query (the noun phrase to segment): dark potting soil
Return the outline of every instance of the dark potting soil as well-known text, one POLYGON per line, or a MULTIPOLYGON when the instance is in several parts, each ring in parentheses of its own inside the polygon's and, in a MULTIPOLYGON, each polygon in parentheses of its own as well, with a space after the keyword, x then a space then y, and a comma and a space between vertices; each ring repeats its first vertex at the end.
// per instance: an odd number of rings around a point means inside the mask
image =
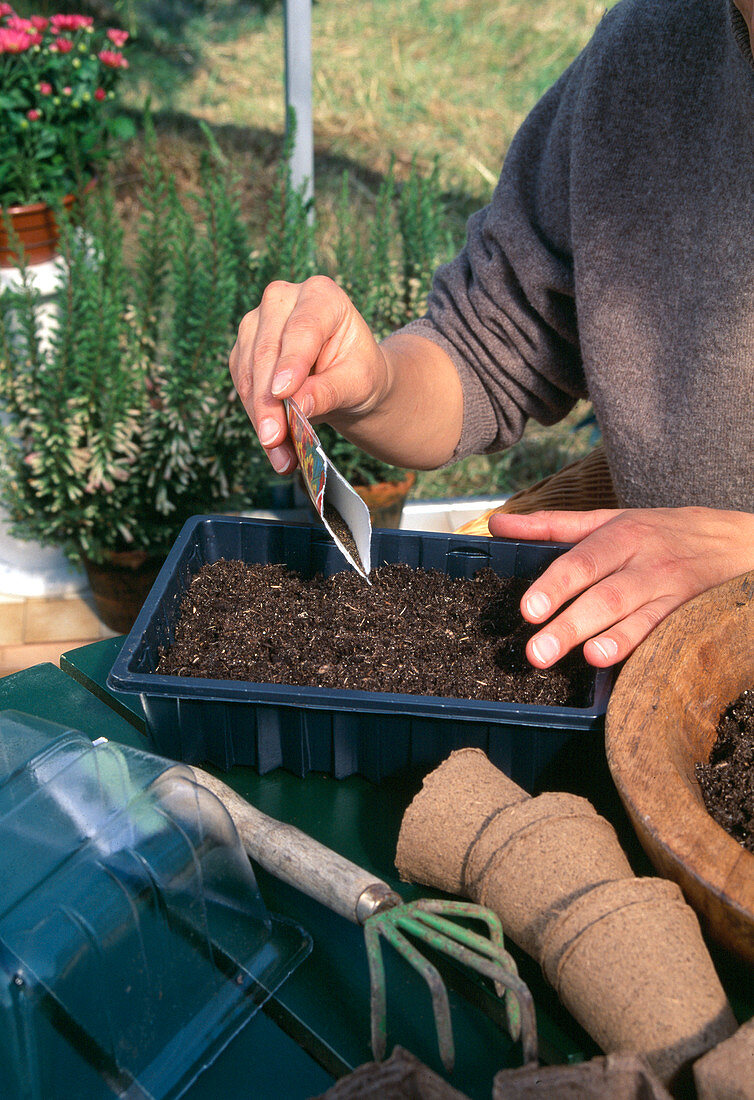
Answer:
POLYGON ((571 654, 551 670, 535 670, 525 658, 524 647, 534 628, 522 620, 518 605, 528 581, 502 577, 485 568, 471 580, 449 578, 439 571, 415 569, 403 564, 385 565, 372 570, 370 585, 352 570, 306 580, 282 565, 245 564, 239 561, 222 560, 204 566, 194 577, 182 603, 173 646, 161 652, 156 673, 237 680, 563 706, 589 706, 593 672, 580 653, 571 654))
POLYGON ((733 838, 750 851, 754 852, 754 689, 746 690, 724 712, 717 726, 717 734, 707 764, 696 764, 696 774, 708 812, 733 838))

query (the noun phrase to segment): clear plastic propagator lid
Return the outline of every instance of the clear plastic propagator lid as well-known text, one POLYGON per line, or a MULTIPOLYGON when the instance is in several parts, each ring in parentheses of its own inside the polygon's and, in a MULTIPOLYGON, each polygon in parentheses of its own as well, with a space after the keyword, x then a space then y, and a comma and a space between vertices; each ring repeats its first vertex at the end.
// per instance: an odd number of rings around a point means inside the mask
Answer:
POLYGON ((196 783, 188 768, 135 749, 106 742, 93 744, 84 734, 21 713, 0 712, 0 1096, 5 1100, 51 1100, 178 1097, 310 951, 311 940, 299 926, 267 913, 248 859, 229 816, 216 797, 196 783))

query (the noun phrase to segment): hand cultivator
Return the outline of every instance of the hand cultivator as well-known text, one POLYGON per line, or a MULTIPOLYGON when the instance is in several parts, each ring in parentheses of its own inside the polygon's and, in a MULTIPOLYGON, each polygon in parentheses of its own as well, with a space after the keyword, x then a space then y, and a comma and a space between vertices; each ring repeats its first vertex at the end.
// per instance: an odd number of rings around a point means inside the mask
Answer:
POLYGON ((515 963, 505 949, 500 921, 490 909, 469 902, 422 899, 407 903, 385 883, 296 828, 266 816, 216 778, 194 766, 197 782, 211 790, 228 810, 248 855, 270 873, 364 928, 371 987, 371 1041, 374 1058, 380 1061, 386 1050, 386 990, 380 938, 384 938, 423 976, 430 990, 441 1058, 448 1071, 454 1066, 454 1048, 447 990, 437 967, 413 944, 412 939, 492 980, 498 995, 504 997, 507 1026, 513 1039, 521 1038, 524 1063, 537 1061, 537 1038, 534 1008, 529 989, 517 974, 515 963), (479 920, 486 926, 487 936, 471 930, 464 921, 479 920))

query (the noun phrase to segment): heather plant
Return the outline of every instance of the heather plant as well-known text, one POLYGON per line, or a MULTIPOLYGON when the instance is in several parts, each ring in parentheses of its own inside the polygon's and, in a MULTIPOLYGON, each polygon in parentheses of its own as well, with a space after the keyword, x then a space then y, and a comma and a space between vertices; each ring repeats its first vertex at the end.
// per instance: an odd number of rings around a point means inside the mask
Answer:
POLYGON ((424 176, 417 170, 415 160, 407 181, 400 191, 396 211, 399 229, 402 268, 401 275, 402 311, 406 321, 423 312, 435 267, 442 259, 447 259, 453 250, 452 244, 444 227, 443 208, 440 189, 438 163, 436 159, 429 176, 424 176))

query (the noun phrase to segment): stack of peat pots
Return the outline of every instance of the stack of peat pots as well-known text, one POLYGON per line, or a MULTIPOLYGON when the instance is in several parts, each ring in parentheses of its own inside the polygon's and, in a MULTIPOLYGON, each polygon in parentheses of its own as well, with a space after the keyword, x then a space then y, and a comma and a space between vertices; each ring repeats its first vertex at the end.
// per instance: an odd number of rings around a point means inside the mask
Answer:
POLYGON ((402 878, 472 898, 498 913, 506 935, 537 960, 565 1006, 605 1052, 632 1052, 642 1056, 662 1083, 672 1088, 688 1077, 692 1061, 736 1031, 736 1021, 709 956, 696 916, 675 884, 659 878, 635 878, 611 825, 584 798, 564 793, 545 793, 533 798, 492 765, 480 750, 471 748, 455 752, 425 779, 423 788, 406 811, 399 836, 396 863, 402 878))

